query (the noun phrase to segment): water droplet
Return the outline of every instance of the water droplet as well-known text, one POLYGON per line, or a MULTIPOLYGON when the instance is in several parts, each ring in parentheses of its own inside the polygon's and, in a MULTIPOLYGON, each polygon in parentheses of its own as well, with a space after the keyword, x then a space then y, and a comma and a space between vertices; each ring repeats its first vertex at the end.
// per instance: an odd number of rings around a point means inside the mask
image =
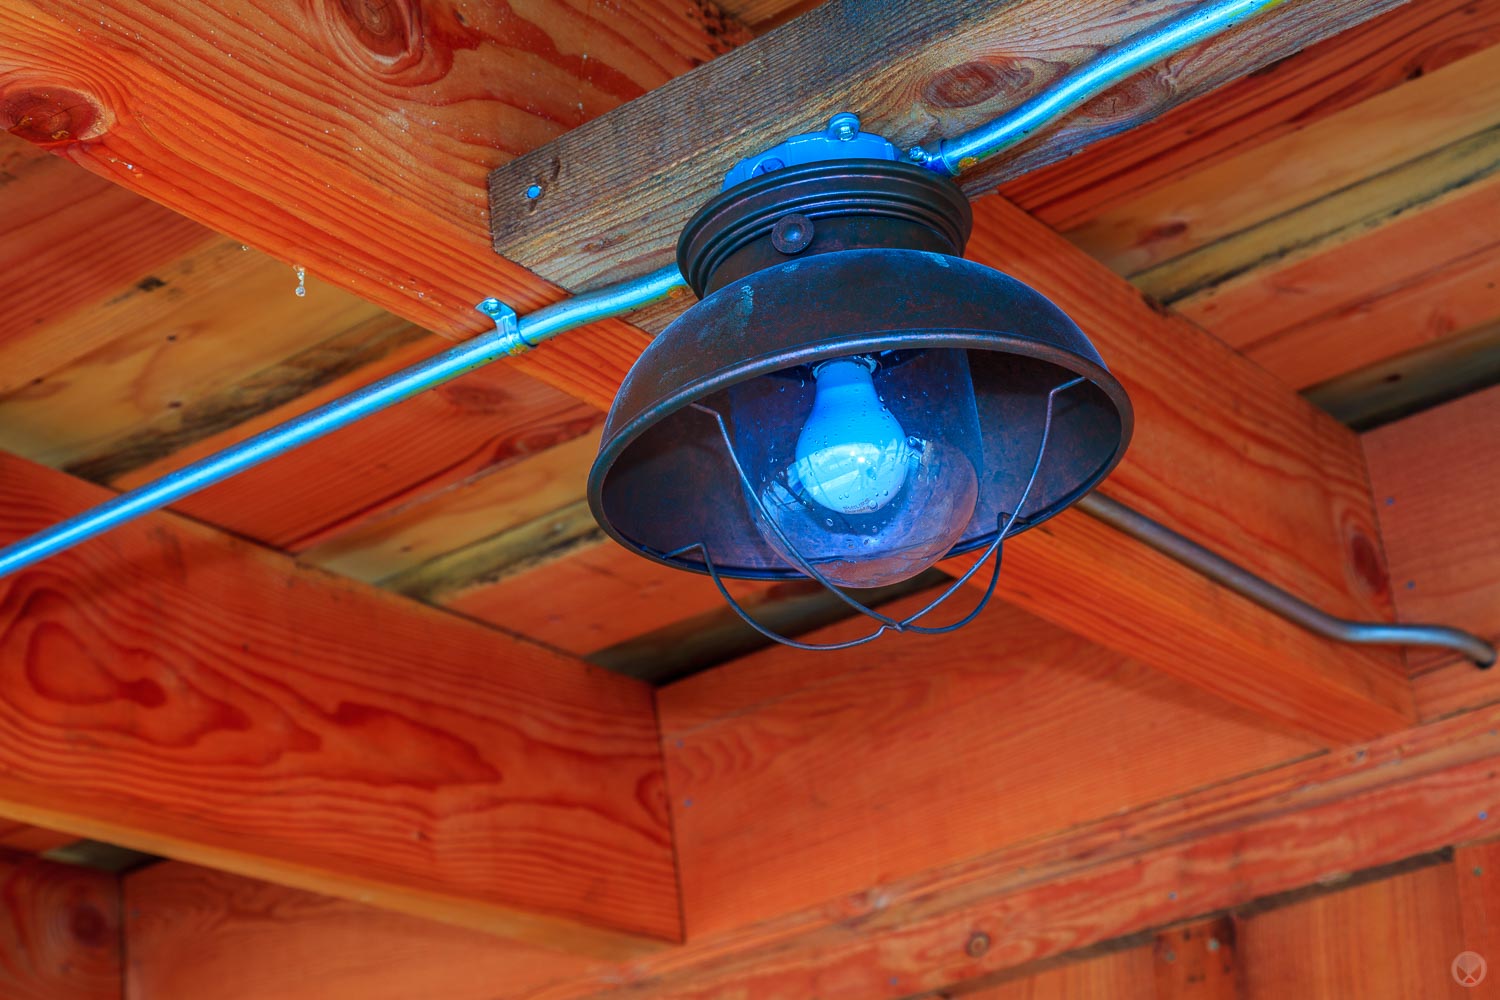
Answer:
POLYGON ((301 266, 294 266, 294 272, 296 275, 298 283, 294 291, 298 297, 306 297, 306 277, 305 268, 301 266))

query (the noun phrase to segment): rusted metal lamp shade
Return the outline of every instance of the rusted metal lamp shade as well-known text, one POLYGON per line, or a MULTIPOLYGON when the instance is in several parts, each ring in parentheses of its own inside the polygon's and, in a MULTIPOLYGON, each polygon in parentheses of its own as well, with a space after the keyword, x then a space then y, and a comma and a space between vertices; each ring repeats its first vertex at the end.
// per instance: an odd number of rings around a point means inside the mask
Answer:
POLYGON ((957 532, 904 576, 918 573, 936 557, 988 546, 1011 514, 1016 514, 1011 533, 1035 525, 1068 506, 1097 484, 1120 460, 1132 428, 1127 396, 1080 329, 1044 296, 1008 276, 960 258, 972 223, 968 202, 952 182, 906 163, 858 160, 786 168, 732 188, 704 207, 685 229, 677 249, 683 274, 702 298, 650 344, 629 373, 609 413, 589 484, 589 503, 599 523, 617 541, 649 558, 688 570, 706 571, 708 558, 722 576, 770 580, 807 576, 764 522, 757 468, 769 453, 786 459, 813 409, 818 366, 843 358, 865 358, 884 406, 909 430, 921 426, 926 447, 948 446, 973 484, 957 532), (1036 464, 1047 426, 1045 459, 1036 464))

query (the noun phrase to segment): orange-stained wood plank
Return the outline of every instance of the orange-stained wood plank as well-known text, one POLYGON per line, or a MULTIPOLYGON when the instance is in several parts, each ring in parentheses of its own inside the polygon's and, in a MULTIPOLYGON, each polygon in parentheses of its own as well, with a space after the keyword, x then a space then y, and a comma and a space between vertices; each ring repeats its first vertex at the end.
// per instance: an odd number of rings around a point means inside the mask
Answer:
MULTIPOLYGON (((1435 268, 1400 285, 1379 287, 1366 296, 1326 315, 1248 346, 1245 353, 1285 377, 1289 384, 1303 388, 1391 358, 1500 318, 1500 241, 1489 247, 1435 268)), ((1418 245, 1401 251, 1415 255, 1423 252, 1418 245)))
POLYGON ((67 834, 18 823, 0 822, 0 847, 29 854, 39 854, 76 841, 77 837, 67 834))
POLYGON ((123 979, 120 895, 115 877, 102 872, 34 859, 0 854, 0 995, 9 1000, 123 1000, 123 979))
POLYGON ((1093 145, 1081 153, 1003 184, 1002 193, 1053 227, 1065 231, 1180 178, 1312 124, 1378 94, 1425 75, 1500 41, 1500 3, 1495 0, 1425 0, 1406 4, 1309 47, 1261 71, 1242 77, 1136 128, 1093 145))
POLYGON ((600 441, 597 426, 572 440, 539 449, 510 463, 382 513, 303 552, 302 559, 340 574, 371 582, 383 580, 480 541, 548 515, 578 500, 600 441))
MULTIPOLYGON (((630 552, 610 539, 599 539, 529 571, 517 573, 492 582, 481 580, 439 598, 444 607, 514 630, 565 651, 585 655, 652 632, 701 613, 724 607, 725 601, 708 577, 663 566, 630 552)), ((767 587, 760 581, 726 582, 732 593, 739 597, 767 587)))
POLYGON ((584 975, 592 966, 586 961, 480 933, 183 863, 167 861, 122 877, 127 924, 127 995, 134 1000, 171 1000, 211 997, 216 1000, 408 1000, 429 997, 451 1000, 499 1000, 535 991, 554 979, 584 975))
MULTIPOLYGON (((141 198, 104 179, 76 170, 0 130, 0 268, 11 291, 0 314, 0 396, 55 368, 60 359, 76 357, 105 341, 111 330, 87 323, 88 316, 151 275, 153 269, 216 239, 214 233, 162 206, 141 198)), ((0 128, 15 125, 0 114, 0 128)))
MULTIPOLYGON (((1494 497, 1500 482, 1500 386, 1469 396, 1365 434, 1364 440, 1400 617, 1408 621, 1427 621, 1454 625, 1493 639, 1500 639, 1500 529, 1493 518, 1494 497)), ((1421 672, 1457 658, 1452 654, 1412 651, 1413 666, 1421 672)), ((1486 677, 1471 677, 1473 684, 1488 684, 1486 677)), ((1479 673, 1467 667, 1459 673, 1479 673)))
POLYGON ((1306 128, 1254 146, 1107 211, 1068 231, 1068 238, 1119 273, 1146 280, 1177 259, 1330 196, 1360 181, 1396 168, 1418 156, 1500 126, 1500 102, 1490 85, 1500 68, 1500 47, 1490 47, 1330 116, 1306 128))
MULTIPOLYGON (((1136 433, 1123 464, 1103 485, 1103 491, 1333 613, 1363 619, 1389 618, 1391 607, 1362 453, 1356 437, 1259 368, 1178 316, 1152 308, 1133 288, 1002 198, 989 196, 974 203, 977 225, 968 256, 1011 273, 1066 306, 1125 385, 1135 409, 1136 433)), ((1400 727, 1411 711, 1397 653, 1334 647, 1208 585, 1200 578, 1072 514, 1017 541, 1002 584, 1007 598, 1118 651, 1128 653, 1330 740, 1357 738, 1400 727), (1140 565, 1157 570, 1149 587, 1140 583, 1140 565)))
POLYGON ((1458 997, 1468 995, 1450 976, 1450 963, 1464 948, 1458 894, 1450 866, 1442 863, 1259 913, 1242 922, 1239 943, 1245 1000, 1337 1000, 1354 997, 1371 1000, 1408 1000, 1415 997, 1458 997))
MULTIPOLYGON (((300 551, 356 527, 367 517, 402 505, 585 433, 599 422, 596 410, 502 362, 470 373, 277 458, 178 503, 174 509, 279 548, 300 551)), ((336 380, 290 402, 119 477, 113 485, 132 488, 309 409, 429 353, 440 346, 428 338, 356 373, 336 380)))
MULTIPOLYGON (((514 996, 550 1000, 649 996, 656 1000, 723 1000, 730 997, 848 996, 877 1000, 929 995, 964 996, 959 986, 1133 935, 1493 835, 1500 784, 1499 710, 1491 709, 1389 737, 1358 749, 1325 754, 1106 817, 904 879, 891 879, 764 923, 708 936, 619 966, 584 965, 559 955, 557 981, 539 986, 548 973, 513 945, 490 940, 469 948, 457 937, 436 941, 384 914, 198 873, 174 863, 130 877, 132 903, 146 898, 134 886, 165 886, 160 911, 144 911, 134 927, 152 946, 132 969, 136 980, 199 987, 223 977, 225 998, 264 996, 263 983, 282 1000, 344 1000, 335 985, 344 980, 381 998, 380 985, 359 967, 388 970, 380 955, 407 955, 397 937, 409 933, 412 947, 430 940, 435 960, 386 971, 405 993, 477 1000, 514 996), (477 987, 467 970, 513 969, 519 987, 513 995, 492 980, 477 987), (308 972, 302 980, 275 967, 284 959, 308 972), (360 948, 365 932, 376 948, 360 948)), ((940 827, 947 816, 886 809, 881 822, 907 825, 914 840, 940 827)), ((1192 739, 1191 731, 1164 726, 1160 741, 1192 739)), ((773 699, 785 684, 778 671, 767 691, 773 699)), ((1080 726, 1071 736, 1079 743, 1097 734, 1080 726)))
MULTIPOLYGON (((1451 873, 1456 885, 1462 932, 1462 950, 1475 952, 1493 963, 1493 956, 1500 955, 1500 842, 1489 840, 1463 846, 1455 850, 1451 873)), ((1500 983, 1491 978, 1488 992, 1493 994, 1500 983)))
MULTIPOLYGON (((564 947, 617 955, 678 934, 678 911, 651 694, 644 686, 379 591, 295 566, 287 558, 168 516, 155 516, 0 582, 0 672, 7 695, 0 710, 0 814, 21 821, 564 947)), ((0 537, 9 542, 100 500, 106 492, 14 458, 0 459, 0 537)))
MULTIPOLYGON (((339 361, 325 344, 363 341, 390 347, 422 338, 447 343, 313 278, 300 298, 292 269, 230 241, 216 239, 156 268, 142 282, 115 289, 110 300, 82 315, 63 315, 36 328, 34 338, 58 343, 78 334, 96 346, 81 355, 37 356, 47 363, 15 391, 0 392, 0 449, 57 468, 65 468, 103 484, 263 409, 315 386, 339 361)), ((72 176, 94 184, 104 181, 52 156, 72 176)))
MULTIPOLYGON (((689 939, 804 908, 1284 761, 1312 751, 1312 744, 1277 734, 1248 714, 1012 608, 997 606, 955 635, 889 639, 872 658, 867 647, 809 656, 777 647, 667 687, 658 696, 689 939)), ((814 634, 814 642, 849 635, 853 622, 814 634)), ((914 610, 933 596, 927 593, 897 603, 896 609, 914 610)))
POLYGON ((1500 277, 1500 238, 1492 221, 1500 215, 1500 179, 1499 175, 1471 185, 1429 207, 1397 219, 1365 235, 1288 264, 1261 268, 1179 304, 1180 311, 1300 389, 1412 350, 1443 337, 1500 316, 1500 294, 1494 287, 1500 277))
POLYGON ((1154 961, 1151 945, 1139 945, 1102 955, 1068 962, 1057 967, 1023 976, 995 985, 970 990, 961 988, 950 995, 967 1000, 1169 1000, 1170 995, 1162 995, 1157 991, 1153 970, 1154 961))
MULTIPOLYGON (((0 13, 0 125, 209 226, 353 292, 427 329, 462 338, 484 328, 473 304, 494 293, 527 312, 558 296, 549 286, 489 250, 485 173, 512 155, 535 146, 712 58, 749 34, 710 6, 661 0, 606 6, 551 0, 524 7, 402 0, 379 4, 202 3, 184 6, 171 0, 5 0, 0 13)), ((602 408, 646 338, 617 321, 520 364, 602 408)))

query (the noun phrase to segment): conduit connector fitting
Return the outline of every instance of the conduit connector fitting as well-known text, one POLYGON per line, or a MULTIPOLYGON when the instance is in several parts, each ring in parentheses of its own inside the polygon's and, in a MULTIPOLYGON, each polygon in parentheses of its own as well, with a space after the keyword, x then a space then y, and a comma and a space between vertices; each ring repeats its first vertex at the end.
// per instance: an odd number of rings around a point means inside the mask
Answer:
POLYGON ((527 352, 535 346, 527 341, 520 332, 517 314, 512 307, 495 297, 489 297, 477 304, 475 309, 492 320, 497 335, 501 338, 504 353, 510 356, 516 356, 527 352))

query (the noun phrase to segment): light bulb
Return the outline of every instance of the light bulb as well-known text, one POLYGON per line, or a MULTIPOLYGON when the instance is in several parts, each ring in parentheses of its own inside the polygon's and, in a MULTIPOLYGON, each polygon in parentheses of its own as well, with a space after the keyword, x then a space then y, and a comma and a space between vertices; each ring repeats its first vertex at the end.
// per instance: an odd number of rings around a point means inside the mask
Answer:
POLYGON ((930 349, 875 361, 857 354, 828 360, 809 373, 802 367, 740 382, 730 389, 727 401, 735 457, 742 470, 750 517, 762 540, 794 570, 810 567, 835 585, 857 588, 878 587, 920 574, 955 546, 976 513, 980 435, 975 393, 964 350, 930 349))
POLYGON ((903 427, 879 399, 873 382, 871 365, 861 359, 849 358, 828 362, 815 370, 815 403, 795 445, 795 473, 810 499, 828 510, 847 515, 872 513, 888 505, 904 486, 912 458, 903 427))

